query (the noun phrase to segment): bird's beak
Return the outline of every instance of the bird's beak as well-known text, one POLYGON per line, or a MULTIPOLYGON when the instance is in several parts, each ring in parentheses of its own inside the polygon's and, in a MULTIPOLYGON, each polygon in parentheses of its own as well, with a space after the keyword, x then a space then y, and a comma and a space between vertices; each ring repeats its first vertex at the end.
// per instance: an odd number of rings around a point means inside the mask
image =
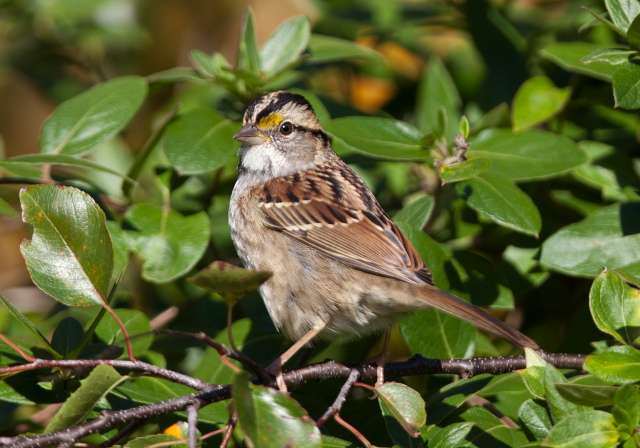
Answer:
POLYGON ((258 145, 264 142, 270 140, 263 133, 258 130, 254 124, 248 123, 241 128, 233 137, 235 139, 239 141, 244 144, 251 146, 258 145))

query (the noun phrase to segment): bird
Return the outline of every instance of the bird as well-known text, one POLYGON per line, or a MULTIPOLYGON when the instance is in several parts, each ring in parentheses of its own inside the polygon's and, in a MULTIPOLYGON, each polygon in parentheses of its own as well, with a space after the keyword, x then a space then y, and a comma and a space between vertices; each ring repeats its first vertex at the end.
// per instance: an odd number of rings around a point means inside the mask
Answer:
MULTIPOLYGON (((286 387, 281 378, 281 368, 294 354, 318 336, 328 338, 349 334, 362 335, 375 331, 387 330, 398 315, 417 310, 434 308, 451 314, 505 339, 517 347, 539 349, 533 340, 472 304, 435 286, 430 270, 398 226, 382 208, 367 185, 333 150, 329 136, 324 130, 310 103, 300 94, 277 90, 255 99, 245 111, 241 129, 232 137, 243 144, 239 150, 238 176, 230 199, 229 222, 232 240, 242 262, 249 269, 272 272, 272 276, 258 288, 273 323, 295 343, 268 367, 275 372, 281 390, 286 387)), ((381 383, 382 367, 386 357, 379 357, 377 385, 381 383)))

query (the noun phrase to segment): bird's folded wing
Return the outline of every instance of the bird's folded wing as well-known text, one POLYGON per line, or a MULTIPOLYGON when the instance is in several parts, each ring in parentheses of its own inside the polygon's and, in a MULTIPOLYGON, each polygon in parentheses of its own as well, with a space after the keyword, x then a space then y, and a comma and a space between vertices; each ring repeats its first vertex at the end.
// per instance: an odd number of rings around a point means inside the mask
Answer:
POLYGON ((281 231, 290 237, 346 264, 360 270, 413 283, 432 283, 430 273, 422 260, 395 223, 382 212, 376 214, 366 210, 344 208, 319 199, 308 199, 295 202, 261 202, 260 207, 267 225, 273 229, 281 231))

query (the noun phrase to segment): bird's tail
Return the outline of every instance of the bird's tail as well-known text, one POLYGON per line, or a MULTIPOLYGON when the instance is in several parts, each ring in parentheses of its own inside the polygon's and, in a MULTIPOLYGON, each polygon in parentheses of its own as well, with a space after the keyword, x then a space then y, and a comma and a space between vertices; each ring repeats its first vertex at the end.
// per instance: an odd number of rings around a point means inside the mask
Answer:
POLYGON ((539 349, 538 345, 531 339, 518 331, 509 327, 501 321, 475 306, 456 296, 429 285, 422 287, 421 299, 425 301, 429 306, 446 312, 464 320, 468 321, 485 330, 505 339, 517 347, 526 348, 539 349))

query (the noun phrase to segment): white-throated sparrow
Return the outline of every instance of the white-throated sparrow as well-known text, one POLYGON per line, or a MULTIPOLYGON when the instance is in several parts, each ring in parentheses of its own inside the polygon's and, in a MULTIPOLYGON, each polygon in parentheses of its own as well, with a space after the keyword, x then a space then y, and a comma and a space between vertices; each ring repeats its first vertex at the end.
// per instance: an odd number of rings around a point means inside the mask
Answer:
POLYGON ((414 248, 392 220, 382 209, 368 187, 333 151, 329 140, 308 101, 299 95, 280 90, 258 98, 246 109, 242 128, 233 138, 243 143, 240 151, 239 175, 232 194, 229 215, 232 239, 243 262, 249 268, 274 272, 273 276, 259 288, 274 324, 297 343, 279 359, 283 363, 300 348, 321 332, 325 334, 363 333, 389 325, 393 317, 399 313, 428 308, 443 310, 504 338, 519 347, 538 348, 534 341, 469 303, 434 286, 430 272, 414 248))

